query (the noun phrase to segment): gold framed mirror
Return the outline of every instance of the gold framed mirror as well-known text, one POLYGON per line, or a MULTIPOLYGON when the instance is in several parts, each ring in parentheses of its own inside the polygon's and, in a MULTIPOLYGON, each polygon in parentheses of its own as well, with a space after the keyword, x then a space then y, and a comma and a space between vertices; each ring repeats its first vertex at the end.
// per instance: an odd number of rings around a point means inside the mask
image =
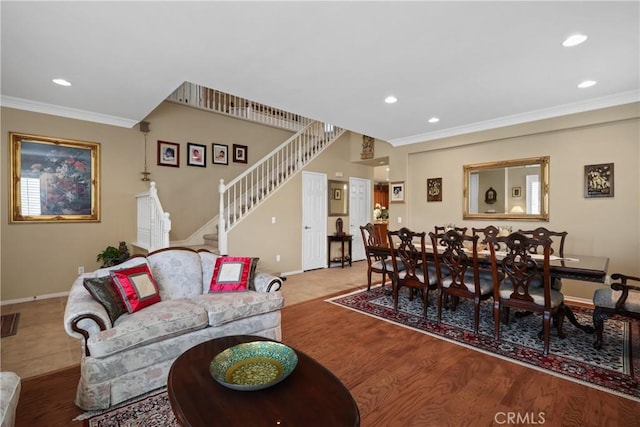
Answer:
POLYGON ((328 180, 328 216, 344 216, 349 214, 348 195, 348 183, 345 181, 340 181, 328 180))
POLYGON ((549 215, 549 156, 541 157, 501 161, 463 165, 463 219, 530 220, 548 221, 549 215))

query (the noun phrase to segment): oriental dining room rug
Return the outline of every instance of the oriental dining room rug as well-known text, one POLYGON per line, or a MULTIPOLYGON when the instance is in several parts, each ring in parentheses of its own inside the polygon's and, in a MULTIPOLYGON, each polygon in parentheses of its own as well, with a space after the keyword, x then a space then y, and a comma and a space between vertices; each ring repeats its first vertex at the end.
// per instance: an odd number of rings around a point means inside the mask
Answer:
POLYGON ((0 316, 0 338, 11 336, 16 334, 17 332, 18 321, 21 313, 11 313, 9 314, 4 314, 0 316))
MULTIPOLYGON (((550 354, 546 357, 542 355, 543 341, 536 336, 542 329, 542 317, 538 313, 516 319, 512 308, 510 323, 500 327, 501 340, 496 341, 493 337, 493 304, 491 300, 482 302, 478 337, 473 335, 473 301, 462 299, 455 311, 443 310, 442 323, 437 324, 437 305, 435 295, 430 295, 427 319, 423 319, 422 300, 418 297, 409 300, 407 288, 401 289, 398 314, 393 310, 393 299, 388 287, 382 288, 378 286, 368 291, 360 290, 328 299, 327 301, 349 309, 478 351, 592 387, 635 400, 640 402, 640 322, 611 318, 605 321, 604 346, 600 351, 593 349, 594 335, 579 330, 565 318, 563 328, 566 338, 561 340, 554 329, 551 333, 550 354)), ((570 306, 580 324, 592 324, 592 309, 570 306)))

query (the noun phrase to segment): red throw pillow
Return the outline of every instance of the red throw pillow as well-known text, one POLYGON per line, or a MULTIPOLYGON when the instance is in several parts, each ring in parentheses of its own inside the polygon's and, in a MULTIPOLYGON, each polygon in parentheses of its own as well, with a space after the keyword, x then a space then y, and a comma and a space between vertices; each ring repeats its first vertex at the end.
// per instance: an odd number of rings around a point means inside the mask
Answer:
POLYGON ((128 313, 132 313, 158 302, 161 300, 157 284, 153 278, 147 265, 141 265, 125 269, 111 271, 111 276, 116 287, 127 309, 128 313))
POLYGON ((217 258, 210 286, 209 292, 247 291, 252 261, 252 257, 221 257, 217 258))

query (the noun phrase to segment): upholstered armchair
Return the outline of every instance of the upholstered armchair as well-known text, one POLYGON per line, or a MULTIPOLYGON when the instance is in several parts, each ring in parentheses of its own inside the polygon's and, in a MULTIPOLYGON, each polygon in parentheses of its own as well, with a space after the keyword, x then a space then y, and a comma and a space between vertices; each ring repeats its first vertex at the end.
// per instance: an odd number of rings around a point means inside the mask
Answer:
POLYGON ((611 275, 611 280, 620 282, 611 283, 610 287, 599 289, 594 292, 593 300, 595 308, 593 314, 593 320, 596 337, 594 344, 595 349, 600 349, 603 344, 603 338, 604 320, 613 315, 619 315, 636 319, 640 319, 640 278, 616 273, 611 275), (635 282, 633 285, 628 282, 635 282))

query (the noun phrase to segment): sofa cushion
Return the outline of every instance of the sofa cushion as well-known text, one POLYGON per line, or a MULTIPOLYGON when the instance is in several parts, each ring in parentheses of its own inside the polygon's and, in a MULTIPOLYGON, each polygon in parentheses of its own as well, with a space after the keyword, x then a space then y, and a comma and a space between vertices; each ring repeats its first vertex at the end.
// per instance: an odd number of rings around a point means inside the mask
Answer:
POLYGON ((208 292, 213 275, 213 273, 217 259, 220 255, 212 253, 208 251, 204 250, 199 250, 198 254, 201 260, 202 275, 202 281, 203 287, 199 293, 200 294, 204 294, 208 292))
POLYGON ((252 263, 252 258, 248 257, 228 257, 224 256, 217 259, 212 279, 210 285, 209 292, 247 291, 252 263))
POLYGON ((110 273, 114 283, 129 313, 133 313, 145 307, 155 304, 161 300, 158 287, 147 265, 142 265, 138 266, 114 271, 110 273))
MULTIPOLYGON (((147 260, 154 278, 160 290, 160 295, 163 300, 168 299, 190 298, 203 293, 203 279, 201 258, 197 252, 186 248, 168 248, 148 255, 147 260)), ((210 277, 206 284, 207 290, 209 285, 210 277)))
POLYGON ((127 310, 113 281, 109 275, 96 278, 85 278, 83 281, 83 285, 96 301, 100 302, 105 309, 112 323, 123 314, 127 313, 127 310))
POLYGON ((248 288, 250 290, 257 290, 255 284, 255 278, 257 266, 259 262, 260 258, 259 257, 256 257, 252 258, 250 270, 248 288))
POLYGON ((181 298, 180 300, 165 300, 131 314, 125 314, 118 319, 113 327, 90 336, 87 343, 90 352, 93 357, 104 357, 121 351, 127 350, 188 332, 206 327, 208 320, 207 313, 203 308, 181 298))
POLYGON ((246 291, 248 292, 216 293, 206 294, 195 297, 191 299, 192 302, 202 307, 207 311, 209 326, 218 326, 235 320, 273 311, 283 308, 284 299, 281 292, 266 292, 246 291))
POLYGON ((5 371, 0 373, 0 422, 2 427, 10 427, 14 426, 15 422, 16 411, 19 399, 21 388, 21 378, 14 372, 5 371))

